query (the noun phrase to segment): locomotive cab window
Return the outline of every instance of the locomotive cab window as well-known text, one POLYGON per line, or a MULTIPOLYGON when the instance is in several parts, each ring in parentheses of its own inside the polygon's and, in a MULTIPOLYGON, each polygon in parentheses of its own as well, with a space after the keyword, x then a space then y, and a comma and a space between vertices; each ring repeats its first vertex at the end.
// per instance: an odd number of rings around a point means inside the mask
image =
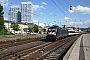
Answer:
POLYGON ((55 29, 49 29, 48 32, 55 32, 55 29))

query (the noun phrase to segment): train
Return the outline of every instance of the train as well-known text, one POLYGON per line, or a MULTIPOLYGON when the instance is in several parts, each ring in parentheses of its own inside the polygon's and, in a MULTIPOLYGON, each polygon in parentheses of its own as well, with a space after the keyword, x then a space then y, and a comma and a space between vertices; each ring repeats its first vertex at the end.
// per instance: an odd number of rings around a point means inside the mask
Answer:
POLYGON ((56 25, 52 25, 54 26, 49 27, 47 31, 47 34, 46 39, 54 39, 55 40, 69 36, 68 35, 68 30, 64 27, 60 27, 56 25))
POLYGON ((74 35, 78 35, 83 34, 81 32, 73 30, 68 30, 68 35, 70 36, 74 35))

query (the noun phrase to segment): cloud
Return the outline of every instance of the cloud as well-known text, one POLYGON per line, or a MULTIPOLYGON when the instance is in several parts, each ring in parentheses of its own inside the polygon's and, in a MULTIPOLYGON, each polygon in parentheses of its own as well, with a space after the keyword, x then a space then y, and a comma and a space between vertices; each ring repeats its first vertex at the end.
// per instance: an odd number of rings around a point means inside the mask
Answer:
POLYGON ((88 7, 86 7, 79 5, 76 7, 73 6, 71 11, 70 8, 68 11, 71 13, 78 12, 84 14, 90 14, 90 8, 88 7))
POLYGON ((34 10, 38 9, 39 7, 39 5, 33 5, 34 10))
POLYGON ((0 0, 0 4, 4 6, 8 6, 8 0, 0 0))
POLYGON ((85 23, 81 22, 71 22, 68 24, 75 25, 81 25, 85 23))
POLYGON ((33 20, 33 22, 38 22, 38 20, 33 20))
POLYGON ((83 22, 87 24, 90 23, 90 19, 83 22))
POLYGON ((33 5, 34 10, 41 9, 39 8, 43 9, 47 9, 45 7, 38 5, 33 5))
POLYGON ((4 19, 4 20, 8 20, 5 16, 4 19))
POLYGON ((67 17, 65 17, 65 20, 69 20, 69 18, 67 17))
POLYGON ((45 24, 43 23, 41 23, 38 25, 44 28, 45 26, 45 24))
POLYGON ((90 19, 88 19, 88 20, 75 22, 71 21, 72 22, 68 22, 68 25, 75 26, 84 27, 88 27, 90 24, 90 19))
POLYGON ((41 6, 39 6, 41 7, 39 8, 46 9, 45 7, 41 6))
POLYGON ((47 5, 47 3, 43 2, 40 4, 47 5))

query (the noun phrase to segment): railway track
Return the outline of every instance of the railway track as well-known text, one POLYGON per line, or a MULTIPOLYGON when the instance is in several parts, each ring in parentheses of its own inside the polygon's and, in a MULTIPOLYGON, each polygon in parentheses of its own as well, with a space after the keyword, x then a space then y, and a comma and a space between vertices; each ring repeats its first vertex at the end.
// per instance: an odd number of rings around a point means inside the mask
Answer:
POLYGON ((65 39, 61 39, 63 40, 55 42, 54 43, 47 46, 44 46, 45 50, 45 51, 42 52, 44 53, 39 53, 39 50, 36 51, 31 54, 24 56, 23 55, 23 59, 28 60, 56 60, 58 56, 60 56, 62 53, 63 52, 67 49, 66 48, 76 40, 78 36, 73 36, 65 39))
POLYGON ((15 46, 24 44, 37 41, 40 41, 42 37, 45 37, 45 35, 32 35, 28 36, 19 36, 21 37, 17 36, 12 36, 8 37, 10 36, 4 36, 6 37, 2 36, 2 38, 0 35, 0 50, 7 49, 7 48, 15 46))
POLYGON ((51 44, 48 42, 48 43, 40 41, 35 41, 37 42, 33 42, 25 44, 12 47, 5 49, 1 51, 0 52, 0 59, 2 60, 6 60, 13 57, 12 56, 16 57, 15 58, 15 59, 19 57, 20 56, 26 55, 27 53, 28 51, 28 53, 33 51, 34 50, 39 49, 39 48, 44 46, 45 45, 51 44), (17 55, 18 55, 18 56, 17 57, 17 55))
POLYGON ((72 39, 75 38, 79 37, 77 36, 71 36, 73 37, 69 37, 55 42, 44 42, 40 41, 39 43, 37 42, 27 43, 23 44, 8 48, 4 50, 0 51, 0 59, 3 60, 16 60, 20 59, 31 60, 37 60, 35 59, 39 60, 43 60, 47 59, 48 60, 50 57, 55 56, 53 57, 57 56, 61 55, 60 54, 62 51, 59 51, 60 53, 56 52, 59 53, 57 54, 54 52, 59 50, 58 48, 63 48, 63 49, 59 49, 61 50, 65 49, 66 47, 62 45, 64 45, 69 46, 67 45, 70 44, 76 39, 72 39), (44 53, 40 53, 40 52, 39 48, 40 50, 43 46, 45 50, 45 51, 42 52, 44 53), (71 40, 71 43, 69 43, 67 42, 70 42, 71 40), (67 43, 68 43, 69 44, 65 44, 67 43))
POLYGON ((6 49, 10 47, 16 46, 29 43, 37 41, 40 41, 42 39, 40 38, 36 38, 38 39, 33 38, 35 39, 27 39, 23 40, 25 39, 21 40, 17 40, 5 41, 1 41, 0 44, 1 42, 0 46, 0 50, 6 49))

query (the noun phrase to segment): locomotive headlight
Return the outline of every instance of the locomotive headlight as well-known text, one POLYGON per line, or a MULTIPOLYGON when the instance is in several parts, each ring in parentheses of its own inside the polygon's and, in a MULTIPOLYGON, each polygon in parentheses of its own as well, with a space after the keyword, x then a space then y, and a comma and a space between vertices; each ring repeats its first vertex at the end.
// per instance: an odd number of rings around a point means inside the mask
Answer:
POLYGON ((55 33, 54 35, 56 35, 55 33))
POLYGON ((52 34, 56 35, 56 33, 54 31, 52 34))
POLYGON ((49 34, 57 35, 56 34, 55 32, 49 32, 49 34))
POLYGON ((54 35, 57 35, 55 34, 57 33, 53 32, 54 35))

